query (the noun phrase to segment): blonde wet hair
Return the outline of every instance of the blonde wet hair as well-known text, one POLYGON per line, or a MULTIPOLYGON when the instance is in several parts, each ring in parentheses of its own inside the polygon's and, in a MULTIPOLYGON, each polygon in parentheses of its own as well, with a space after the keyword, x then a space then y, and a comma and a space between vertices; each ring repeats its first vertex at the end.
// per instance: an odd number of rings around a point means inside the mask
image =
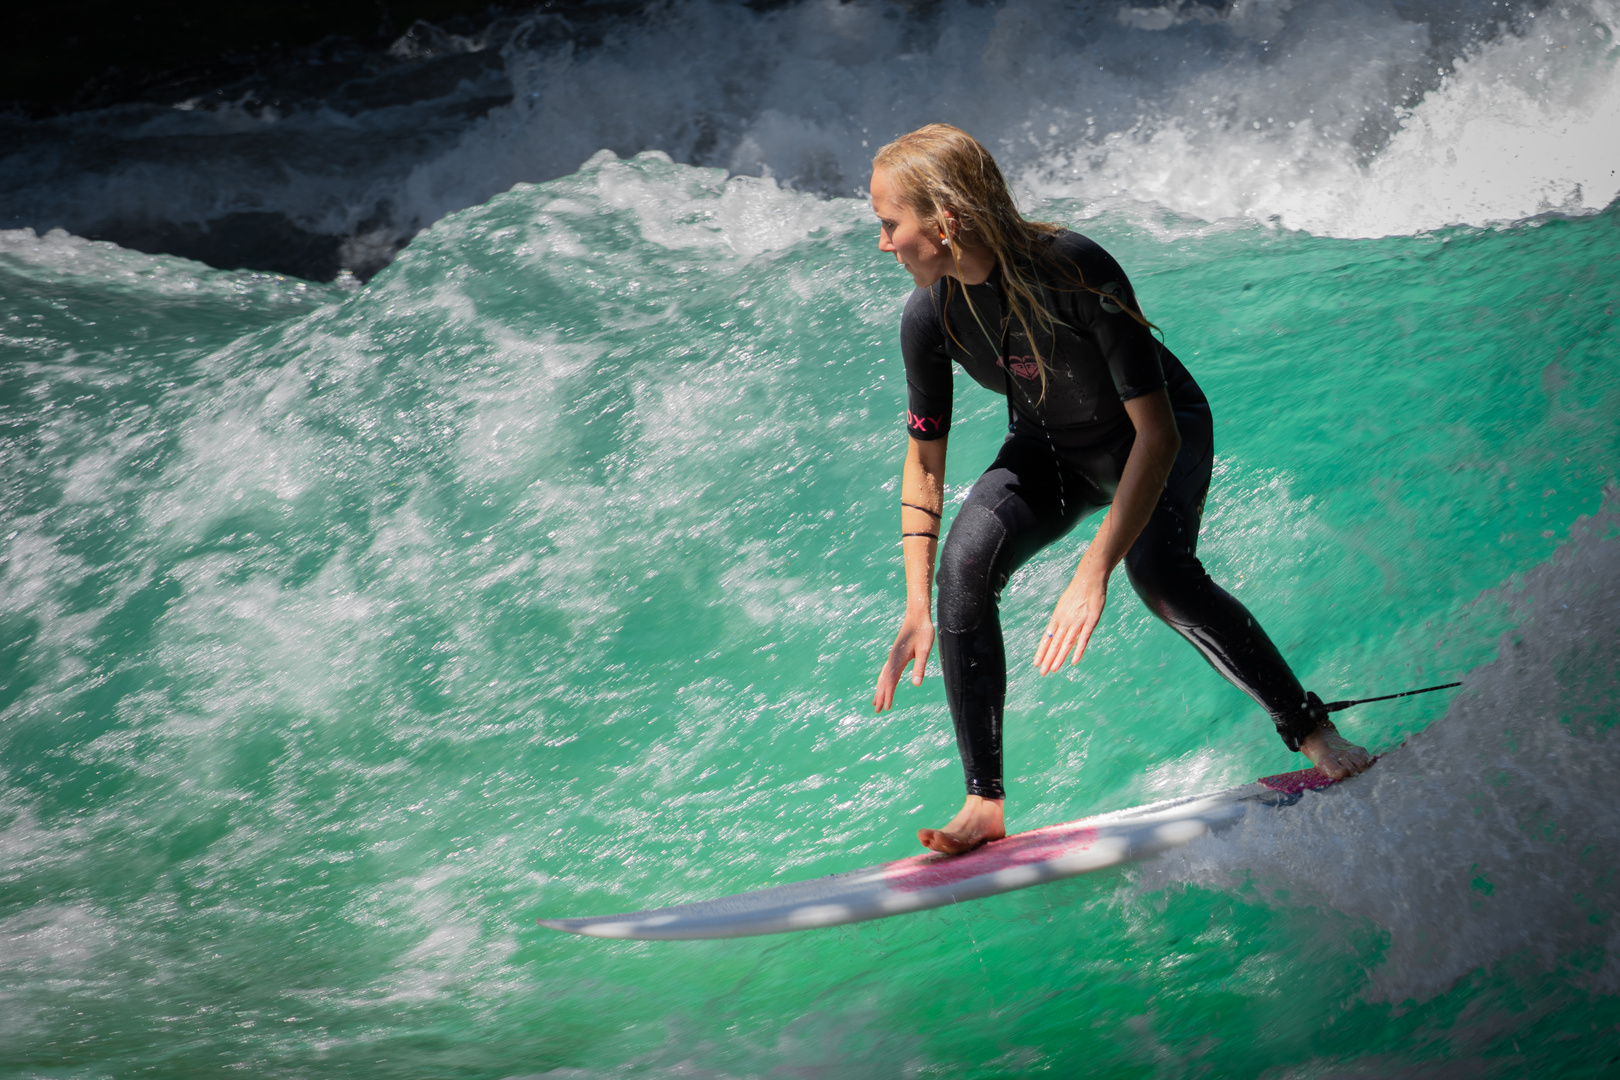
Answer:
MULTIPOLYGON (((1055 337, 1056 321, 1040 281, 1031 272, 1035 266, 1052 262, 1042 239, 1063 230, 1057 223, 1026 220, 1017 208, 1005 179, 989 151, 971 135, 951 125, 934 122, 882 146, 873 159, 873 168, 884 170, 897 187, 899 199, 929 226, 948 234, 947 211, 957 223, 957 234, 949 248, 959 269, 963 244, 989 250, 999 267, 1007 299, 1006 320, 1017 319, 1034 352, 1044 399, 1049 367, 1039 348, 1036 329, 1055 337)), ((1136 309, 1084 281, 1076 268, 1064 265, 1058 270, 1073 286, 1109 298, 1143 325, 1152 326, 1136 309)), ((947 311, 958 279, 947 276, 945 306, 947 311)), ((978 318, 970 298, 964 293, 970 311, 978 318)))

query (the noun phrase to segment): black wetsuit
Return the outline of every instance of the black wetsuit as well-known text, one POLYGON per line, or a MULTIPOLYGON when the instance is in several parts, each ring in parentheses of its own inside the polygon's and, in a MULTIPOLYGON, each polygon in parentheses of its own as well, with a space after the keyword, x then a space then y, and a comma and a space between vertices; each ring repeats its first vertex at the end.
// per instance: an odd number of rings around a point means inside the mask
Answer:
POLYGON ((941 438, 950 430, 954 360, 979 384, 1009 398, 1009 432, 1002 448, 955 516, 941 554, 937 621, 943 673, 970 795, 1002 798, 1001 733, 1007 671, 997 601, 1011 574, 1089 514, 1111 503, 1136 434, 1123 401, 1166 388, 1182 442, 1161 499, 1124 561, 1130 581, 1148 608, 1195 646, 1216 670, 1266 708, 1291 750, 1326 717, 1314 695, 1308 695, 1258 623, 1241 604, 1210 579, 1196 556, 1197 537, 1212 470, 1212 418, 1207 400, 1185 366, 1124 308, 1136 300, 1122 268, 1099 244, 1068 231, 1046 240, 1049 257, 1031 267, 1055 319, 1055 340, 1035 326, 1041 356, 1048 366, 1044 396, 1032 346, 1018 319, 1006 320, 999 270, 983 285, 966 287, 949 279, 913 293, 904 311, 902 345, 908 384, 907 432, 919 441, 941 438), (1101 293, 1075 286, 1075 275, 1101 293))

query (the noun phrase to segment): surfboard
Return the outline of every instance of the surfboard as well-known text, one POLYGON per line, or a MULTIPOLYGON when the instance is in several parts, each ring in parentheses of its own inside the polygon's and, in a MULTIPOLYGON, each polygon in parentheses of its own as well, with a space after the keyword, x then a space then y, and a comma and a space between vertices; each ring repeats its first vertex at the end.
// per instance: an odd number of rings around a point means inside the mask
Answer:
POLYGON ((603 938, 661 940, 743 937, 839 925, 936 908, 1063 879, 1146 858, 1233 825, 1254 807, 1272 808, 1296 804, 1307 792, 1337 784, 1313 768, 1261 778, 1252 783, 1208 794, 1176 798, 1012 835, 959 856, 924 854, 807 881, 761 889, 711 900, 616 915, 537 920, 550 929, 603 938))

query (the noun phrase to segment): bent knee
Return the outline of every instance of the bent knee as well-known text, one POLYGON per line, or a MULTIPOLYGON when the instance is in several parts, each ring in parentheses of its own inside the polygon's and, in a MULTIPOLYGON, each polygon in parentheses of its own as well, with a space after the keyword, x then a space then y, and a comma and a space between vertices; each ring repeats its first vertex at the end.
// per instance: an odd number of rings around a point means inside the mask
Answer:
POLYGON ((1197 557, 1189 552, 1167 551, 1161 548, 1144 549, 1134 548, 1126 555, 1125 564, 1128 580, 1138 595, 1151 610, 1161 614, 1175 605, 1177 599, 1189 593, 1195 593, 1206 587, 1209 579, 1197 557))

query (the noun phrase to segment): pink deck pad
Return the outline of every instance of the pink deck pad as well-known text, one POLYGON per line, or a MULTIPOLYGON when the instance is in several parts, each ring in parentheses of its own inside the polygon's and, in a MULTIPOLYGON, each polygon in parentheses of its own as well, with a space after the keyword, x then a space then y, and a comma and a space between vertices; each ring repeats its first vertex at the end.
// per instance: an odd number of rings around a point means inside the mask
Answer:
POLYGON ((1271 790, 1286 794, 1295 794, 1308 790, 1314 790, 1333 785, 1339 781, 1326 776, 1313 767, 1301 770, 1259 778, 1257 782, 1271 790))
POLYGON ((1037 863, 1067 853, 1086 849, 1097 838, 1095 828, 1068 823, 1019 834, 989 843, 969 853, 957 856, 920 855, 886 864, 884 876, 886 886, 900 892, 910 892, 956 883, 1011 867, 1037 863))

